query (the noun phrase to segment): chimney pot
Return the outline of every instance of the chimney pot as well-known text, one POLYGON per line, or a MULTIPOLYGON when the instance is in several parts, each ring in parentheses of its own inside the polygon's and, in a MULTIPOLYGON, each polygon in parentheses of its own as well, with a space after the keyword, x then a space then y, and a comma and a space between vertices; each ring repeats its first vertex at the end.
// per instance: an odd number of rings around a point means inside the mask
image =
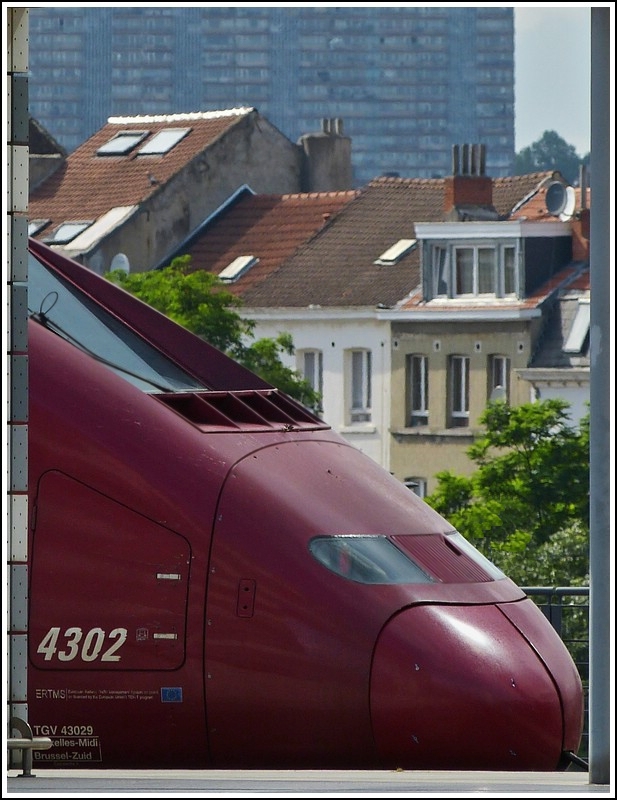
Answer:
POLYGON ((444 180, 444 211, 448 214, 452 212, 454 208, 461 206, 492 206, 492 179, 485 175, 486 149, 482 144, 452 145, 452 156, 453 174, 444 180))

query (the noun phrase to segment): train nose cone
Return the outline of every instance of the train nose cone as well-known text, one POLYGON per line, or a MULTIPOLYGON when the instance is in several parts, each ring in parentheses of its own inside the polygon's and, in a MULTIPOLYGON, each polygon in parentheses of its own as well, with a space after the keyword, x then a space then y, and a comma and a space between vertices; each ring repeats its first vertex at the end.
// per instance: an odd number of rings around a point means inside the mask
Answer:
POLYGON ((571 661, 568 652, 545 619, 542 625, 536 617, 537 607, 528 608, 524 600, 514 623, 496 606, 419 606, 403 611, 386 625, 377 643, 371 677, 371 714, 376 745, 385 764, 393 768, 511 770, 556 770, 564 747, 564 708, 578 745, 582 720, 582 688, 570 668, 553 670, 551 662, 571 661), (525 618, 531 618, 532 644, 526 639, 525 618), (556 680, 565 682, 563 691, 556 680))

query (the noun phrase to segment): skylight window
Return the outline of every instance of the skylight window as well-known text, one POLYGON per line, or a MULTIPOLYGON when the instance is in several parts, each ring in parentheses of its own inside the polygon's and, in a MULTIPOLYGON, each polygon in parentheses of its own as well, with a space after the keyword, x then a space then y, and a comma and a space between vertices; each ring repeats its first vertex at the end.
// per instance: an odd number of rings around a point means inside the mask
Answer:
POLYGON ((49 219, 39 219, 35 220, 28 221, 28 236, 34 236, 44 228, 50 221, 49 219))
POLYGON ((411 251, 417 244, 417 239, 401 239, 394 245, 384 252, 374 263, 380 265, 390 266, 395 264, 411 251))
POLYGON ((97 155, 125 155, 130 152, 148 135, 149 131, 131 131, 125 130, 118 133, 111 139, 97 150, 97 155))
POLYGON ((92 224, 92 221, 83 221, 79 222, 66 222, 57 227, 52 236, 45 239, 44 241, 49 244, 65 244, 71 241, 75 238, 92 224))
POLYGON ((171 128, 162 130, 157 133, 139 149, 138 155, 162 155, 166 153, 170 150, 190 132, 191 128, 171 128))
POLYGON ((575 317, 563 349, 567 353, 580 353, 582 349, 589 330, 590 322, 590 301, 580 300, 578 306, 575 317))
POLYGON ((219 277, 223 282, 230 283, 234 282, 260 260, 251 254, 246 256, 240 256, 235 259, 219 273, 219 277))

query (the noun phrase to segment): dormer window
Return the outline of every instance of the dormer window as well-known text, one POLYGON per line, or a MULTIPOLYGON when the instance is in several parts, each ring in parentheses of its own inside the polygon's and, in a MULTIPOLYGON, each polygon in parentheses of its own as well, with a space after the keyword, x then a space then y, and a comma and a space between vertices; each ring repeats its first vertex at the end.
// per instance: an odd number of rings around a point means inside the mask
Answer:
POLYGON ((125 155, 132 151, 149 133, 149 131, 137 131, 125 130, 119 132, 105 144, 98 148, 97 155, 110 156, 125 155))
POLYGON ((477 296, 504 297, 516 295, 518 279, 516 249, 515 244, 454 242, 432 243, 429 248, 430 256, 428 267, 426 299, 443 298, 455 298, 477 296))

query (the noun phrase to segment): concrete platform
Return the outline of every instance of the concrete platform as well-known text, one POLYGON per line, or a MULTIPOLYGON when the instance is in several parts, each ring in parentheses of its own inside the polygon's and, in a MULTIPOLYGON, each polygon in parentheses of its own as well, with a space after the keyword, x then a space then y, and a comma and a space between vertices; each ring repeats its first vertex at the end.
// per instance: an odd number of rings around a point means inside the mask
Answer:
POLYGON ((461 795, 494 797, 500 795, 519 797, 523 795, 577 797, 589 793, 602 797, 615 797, 613 786, 589 784, 589 773, 581 771, 527 773, 497 772, 402 771, 286 770, 177 770, 150 771, 138 770, 51 770, 33 769, 32 777, 24 777, 17 771, 9 771, 2 797, 18 794, 25 797, 67 796, 72 794, 105 797, 115 794, 129 796, 185 795, 235 797, 246 795, 260 797, 300 795, 304 797, 339 794, 349 797, 377 794, 398 797, 418 797, 435 794, 441 797, 461 795))

